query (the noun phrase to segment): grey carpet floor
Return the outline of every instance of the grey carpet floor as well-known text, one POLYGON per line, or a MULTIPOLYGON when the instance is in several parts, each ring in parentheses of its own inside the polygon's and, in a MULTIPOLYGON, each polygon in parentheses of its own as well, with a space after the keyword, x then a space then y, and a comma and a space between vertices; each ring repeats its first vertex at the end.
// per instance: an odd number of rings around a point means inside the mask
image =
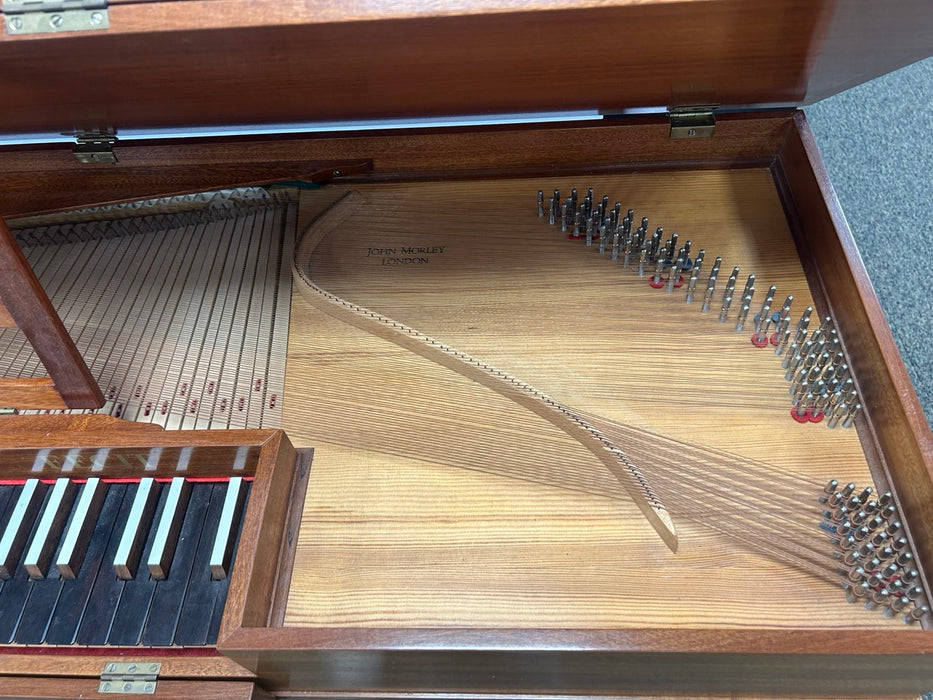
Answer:
POLYGON ((839 199, 916 390, 928 422, 933 425, 933 267, 927 257, 933 250, 933 58, 929 58, 807 107, 805 111, 839 199))

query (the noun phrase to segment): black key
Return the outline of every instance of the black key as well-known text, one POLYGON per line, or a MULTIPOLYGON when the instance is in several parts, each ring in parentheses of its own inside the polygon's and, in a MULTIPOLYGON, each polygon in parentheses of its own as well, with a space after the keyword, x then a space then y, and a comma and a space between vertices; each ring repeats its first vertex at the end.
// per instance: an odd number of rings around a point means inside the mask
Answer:
POLYGON ((223 506, 216 527, 216 533, 213 537, 213 545, 210 557, 210 570, 212 579, 219 580, 228 577, 233 551, 233 547, 246 497, 247 489, 247 482, 241 477, 233 477, 228 480, 223 495, 223 506))
POLYGON ((15 484, 0 484, 0 533, 4 528, 9 516, 7 512, 7 507, 11 500, 15 501, 16 495, 22 487, 15 484))
MULTIPOLYGON (((0 486, 0 534, 4 530, 20 493, 22 489, 22 485, 14 484, 4 484, 0 486)), ((0 590, 2 590, 4 579, 0 578, 0 590)))
POLYGON ((143 637, 143 644, 147 646, 169 646, 173 643, 187 587, 189 581, 213 487, 211 483, 196 483, 192 485, 189 504, 181 528, 173 560, 167 578, 159 582, 156 588, 143 637))
MULTIPOLYGON (((115 611, 106 643, 115 646, 134 646, 139 644, 145 627, 151 603, 158 581, 149 576, 147 569, 140 567, 137 578, 124 582, 120 599, 115 611)), ((141 561, 147 561, 156 535, 156 527, 151 527, 143 551, 141 561)), ((165 505, 168 489, 162 487, 153 522, 158 523, 165 505)), ((86 633, 83 629, 79 633, 79 640, 86 633)))
POLYGON ((96 476, 86 480, 74 509, 70 523, 64 533, 62 544, 56 559, 56 567, 64 579, 74 580, 78 575, 93 533, 109 487, 96 476))
POLYGON ((173 560, 176 547, 185 517, 191 490, 191 483, 180 477, 172 478, 171 483, 168 488, 168 494, 162 515, 158 522, 156 537, 147 561, 150 574, 156 579, 167 579, 173 560))
MULTIPOLYGON (((204 644, 216 644, 218 637, 230 581, 230 575, 222 580, 214 581, 216 594, 210 623, 204 644)), ((245 511, 246 501, 240 514, 240 518, 236 525, 235 537, 228 569, 232 572, 235 561, 236 553, 242 530, 242 518, 245 511)), ((247 492, 246 496, 248 501, 250 483, 246 482, 247 492)))
POLYGON ((15 642, 19 644, 39 644, 43 642, 53 617, 53 613, 63 590, 63 582, 58 571, 55 567, 51 567, 48 577, 30 580, 30 593, 24 606, 21 618, 15 632, 15 642))
MULTIPOLYGON (((0 594, 0 644, 7 644, 12 642, 18 625, 33 585, 25 568, 21 564, 11 571, 12 577, 6 580, 0 594)), ((35 480, 30 480, 24 487, 17 502, 17 506, 14 510, 15 516, 20 505, 24 503, 24 494, 31 498, 31 492, 35 490, 30 484, 35 480)), ((25 538, 22 538, 23 543, 30 541, 38 525, 38 518, 34 518, 25 538)), ((45 500, 43 498, 43 503, 36 509, 36 513, 40 512, 45 500)), ((46 497, 50 490, 44 489, 46 497)))
MULTIPOLYGON (((124 532, 135 500, 138 484, 130 483, 126 486, 119 511, 116 516, 108 545, 104 553, 100 568, 89 593, 82 618, 77 626, 66 629, 65 624, 61 625, 61 636, 54 639, 73 639, 73 641, 54 641, 60 644, 74 643, 100 646, 106 644, 116 609, 121 599, 125 582, 116 577, 112 569, 112 563, 124 532)), ((115 488, 118 484, 113 484, 110 488, 115 488)), ((48 642, 52 643, 51 634, 48 642)))
POLYGON ((89 540, 83 563, 78 571, 77 579, 65 581, 45 641, 51 644, 65 644, 72 643, 83 616, 91 590, 102 566, 105 552, 112 537, 115 522, 121 509, 127 484, 115 483, 107 485, 104 501, 89 540))
MULTIPOLYGON (((214 485, 207 513, 181 611, 179 623, 174 642, 178 646, 201 646, 206 645, 217 596, 223 587, 224 579, 214 579, 210 565, 217 547, 217 536, 223 528, 225 512, 236 505, 227 506, 231 499, 238 500, 236 492, 231 492, 231 483, 237 484, 235 491, 245 493, 245 486, 239 478, 236 482, 219 483, 214 485)), ((230 542, 231 548, 233 544, 232 538, 230 542)))
POLYGON ((5 523, 3 532, 0 536, 0 579, 12 579, 21 560, 22 555, 37 523, 38 515, 45 500, 47 485, 35 479, 30 479, 23 486, 19 493, 13 510, 5 523))

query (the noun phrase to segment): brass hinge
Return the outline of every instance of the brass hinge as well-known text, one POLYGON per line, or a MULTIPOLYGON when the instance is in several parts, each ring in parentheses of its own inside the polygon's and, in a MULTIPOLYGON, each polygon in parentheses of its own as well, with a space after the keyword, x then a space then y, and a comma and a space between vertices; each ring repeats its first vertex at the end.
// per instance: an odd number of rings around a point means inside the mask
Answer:
POLYGON ((130 662, 107 662, 102 670, 98 692, 102 694, 155 694, 158 674, 161 669, 161 663, 157 662, 136 663, 130 662))
POLYGON ((670 138, 674 139, 689 138, 708 138, 713 136, 715 129, 714 106, 702 106, 700 107, 678 107, 669 109, 670 125, 670 138))
POLYGON ((115 132, 112 128, 104 131, 97 129, 91 131, 75 133, 75 145, 73 152, 78 162, 87 164, 92 163, 117 163, 117 158, 113 151, 113 147, 117 140, 115 132))
POLYGON ((4 23, 7 35, 20 35, 55 32, 67 32, 109 29, 109 17, 107 0, 3 0, 0 5, 4 18, 4 23))

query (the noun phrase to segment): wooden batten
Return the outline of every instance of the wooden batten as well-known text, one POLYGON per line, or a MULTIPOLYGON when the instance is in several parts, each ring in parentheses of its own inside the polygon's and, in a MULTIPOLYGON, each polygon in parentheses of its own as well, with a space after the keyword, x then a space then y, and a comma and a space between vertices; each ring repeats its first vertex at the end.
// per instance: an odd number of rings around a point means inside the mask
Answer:
POLYGON ((16 324, 8 310, 0 298, 0 328, 12 328, 16 327, 16 324))
POLYGON ((0 213, 8 218, 40 212, 216 188, 307 178, 308 174, 330 172, 329 182, 396 181, 413 179, 491 177, 669 168, 704 168, 765 165, 770 163, 789 130, 791 110, 757 118, 733 113, 719 118, 714 139, 670 139, 670 121, 663 116, 603 120, 581 124, 419 130, 256 139, 212 140, 176 143, 122 143, 116 147, 118 164, 86 166, 76 162, 69 148, 51 148, 28 152, 7 152, 0 157, 0 213), (44 183, 42 188, 26 187, 38 178, 44 183))
POLYGON ((103 395, 48 298, 5 224, 0 219, 0 296, 4 301, 5 310, 17 326, 25 335, 50 375, 51 380, 14 380, 10 383, 0 384, 0 404, 20 408, 58 409, 63 408, 98 408, 104 404, 103 395))
POLYGON ((0 403, 6 406, 22 409, 67 409, 68 405, 56 389, 52 379, 45 377, 38 378, 0 378, 0 403))

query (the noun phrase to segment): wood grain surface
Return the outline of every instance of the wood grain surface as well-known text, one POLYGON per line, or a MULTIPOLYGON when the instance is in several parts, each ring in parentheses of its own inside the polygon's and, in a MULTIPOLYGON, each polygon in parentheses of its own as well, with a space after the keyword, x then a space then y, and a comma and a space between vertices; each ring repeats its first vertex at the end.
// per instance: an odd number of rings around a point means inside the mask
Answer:
POLYGON ((9 396, 11 403, 6 403, 5 395, 0 395, 0 404, 25 408, 60 408, 64 405, 70 408, 96 408, 102 406, 105 398, 51 303, 6 225, 0 219, 0 292, 8 312, 29 341, 54 383, 54 391, 50 393, 46 383, 30 386, 29 382, 20 382, 17 386, 1 387, 10 389, 9 396))
POLYGON ((290 0, 272 3, 243 0, 187 0, 182 7, 173 2, 116 2, 109 8, 110 28, 102 31, 0 37, 0 63, 19 66, 15 74, 0 80, 0 91, 17 105, 0 116, 0 133, 143 127, 273 123, 277 122, 590 109, 612 114, 629 107, 693 105, 802 104, 929 55, 933 9, 923 0, 898 0, 881 6, 868 0, 713 0, 685 2, 516 0, 511 2, 334 2, 330 0, 290 0), (624 45, 625 50, 593 50, 602 44, 624 45), (109 68, 106 80, 99 77, 100 66, 109 68))
MULTIPOLYGON (((676 522, 682 545, 677 555, 665 551, 610 473, 566 434, 488 388, 313 309, 296 294, 293 303, 284 428, 298 445, 313 444, 316 450, 285 620, 290 627, 460 627, 622 629, 638 627, 767 629, 904 627, 903 623, 846 603, 841 590, 737 541, 713 533, 704 519, 730 516, 705 514, 676 522)), ((311 264, 314 279, 330 292, 397 320, 495 366, 581 411, 771 465, 776 493, 805 481, 816 491, 795 493, 801 511, 787 516, 805 523, 822 483, 831 477, 867 484, 871 479, 856 431, 797 424, 790 418, 787 385, 774 351, 753 349, 748 335, 684 302, 682 294, 650 289, 645 281, 536 218, 535 191, 592 187, 674 233, 723 260, 723 269, 757 274, 757 303, 770 283, 778 286, 777 299, 793 293, 796 314, 813 302, 768 169, 566 178, 360 186, 365 204, 322 242, 311 264)), ((346 189, 324 189, 301 202, 308 221, 346 189)), ((641 464, 647 477, 664 483, 676 497, 676 465, 641 464)))

